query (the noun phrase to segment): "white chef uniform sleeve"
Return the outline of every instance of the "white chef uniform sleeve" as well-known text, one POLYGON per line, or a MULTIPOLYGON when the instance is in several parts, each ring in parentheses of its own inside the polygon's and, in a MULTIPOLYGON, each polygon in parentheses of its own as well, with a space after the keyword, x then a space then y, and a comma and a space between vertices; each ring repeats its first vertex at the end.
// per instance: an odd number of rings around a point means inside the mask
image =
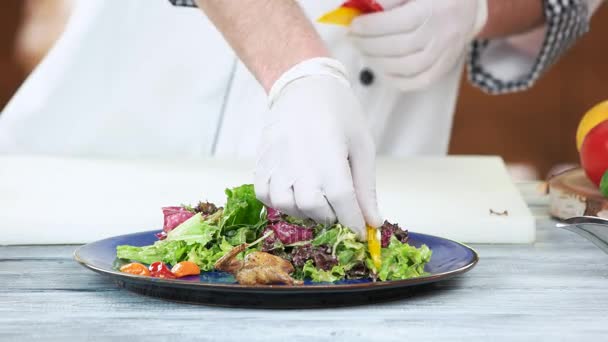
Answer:
POLYGON ((589 7, 598 8, 593 2, 601 2, 597 0, 543 0, 545 23, 543 27, 522 35, 506 38, 487 40, 478 40, 472 43, 467 62, 468 66, 468 78, 471 83, 489 94, 502 94, 525 90, 529 88, 580 38, 588 31, 590 18, 589 13, 589 7))

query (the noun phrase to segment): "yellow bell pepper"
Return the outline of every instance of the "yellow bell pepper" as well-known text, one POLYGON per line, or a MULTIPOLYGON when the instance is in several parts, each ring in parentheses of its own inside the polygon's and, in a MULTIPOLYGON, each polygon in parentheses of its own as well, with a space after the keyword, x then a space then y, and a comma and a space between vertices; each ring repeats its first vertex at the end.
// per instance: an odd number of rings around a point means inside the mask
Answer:
POLYGON ((379 270, 381 266, 381 241, 380 232, 375 228, 367 225, 367 233, 368 249, 370 253, 371 258, 377 270, 379 270))
POLYGON ((318 22, 322 23, 340 25, 345 26, 349 26, 355 17, 364 14, 382 11, 383 7, 375 0, 346 0, 339 8, 324 15, 318 19, 318 22))
POLYGON ((357 9, 348 7, 340 7, 320 17, 317 21, 321 23, 338 25, 345 26, 349 26, 355 17, 359 16, 363 12, 357 9))

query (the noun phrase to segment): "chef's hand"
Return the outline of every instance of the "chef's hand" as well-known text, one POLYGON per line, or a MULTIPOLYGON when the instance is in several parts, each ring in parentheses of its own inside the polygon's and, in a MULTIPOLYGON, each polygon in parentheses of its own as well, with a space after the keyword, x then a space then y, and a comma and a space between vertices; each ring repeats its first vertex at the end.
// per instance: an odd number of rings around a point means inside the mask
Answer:
POLYGON ((291 68, 276 81, 269 93, 269 110, 259 148, 255 176, 255 186, 257 197, 267 205, 296 217, 306 217, 322 223, 332 223, 336 221, 354 230, 360 238, 366 240, 365 223, 378 226, 382 223, 376 200, 375 177, 375 146, 365 121, 362 109, 347 80, 344 66, 335 60, 327 58, 312 58, 291 68))
POLYGON ((468 45, 484 27, 488 17, 487 0, 377 0, 386 11, 359 16, 352 22, 350 33, 355 44, 369 59, 370 65, 377 65, 398 88, 404 91, 418 90, 427 87, 453 69, 466 51, 468 45))

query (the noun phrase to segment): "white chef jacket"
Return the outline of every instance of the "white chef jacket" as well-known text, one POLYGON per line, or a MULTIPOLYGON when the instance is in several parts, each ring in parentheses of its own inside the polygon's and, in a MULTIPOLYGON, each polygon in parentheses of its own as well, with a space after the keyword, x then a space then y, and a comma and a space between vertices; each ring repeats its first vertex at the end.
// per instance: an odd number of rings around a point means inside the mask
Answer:
MULTIPOLYGON (((48 55, 26 81, 0 115, 0 153, 5 153, 122 158, 198 158, 208 156, 231 158, 248 158, 254 156, 267 106, 265 92, 236 56, 213 25, 200 10, 174 7, 166 0, 80 0, 77 4, 63 34, 48 55)), ((400 92, 385 80, 380 72, 370 67, 349 41, 344 28, 314 24, 336 58, 345 64, 352 78, 353 87, 364 108, 379 154, 397 156, 446 154, 464 59, 440 81, 423 90, 412 92, 400 92), (372 84, 363 84, 358 77, 366 68, 374 75, 372 84)), ((508 41, 480 42, 471 55, 469 77, 490 92, 519 90, 531 85, 548 64, 543 54, 558 55, 587 29, 587 16, 568 33, 559 47, 546 43, 546 32, 528 40, 533 52, 527 54, 508 41)), ((300 3, 311 20, 339 5, 339 0, 307 0, 300 3)), ((584 7, 570 11, 572 17, 580 17, 584 7)), ((315 132, 295 132, 305 139, 315 132)), ((573 0, 575 4, 585 0, 573 0)))

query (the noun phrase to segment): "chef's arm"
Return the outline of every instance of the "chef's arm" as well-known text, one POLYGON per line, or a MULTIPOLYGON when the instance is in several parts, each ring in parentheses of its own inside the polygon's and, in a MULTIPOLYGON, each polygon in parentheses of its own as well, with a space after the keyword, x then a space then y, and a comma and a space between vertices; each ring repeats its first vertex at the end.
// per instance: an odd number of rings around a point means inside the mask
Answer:
POLYGON ((284 72, 300 62, 315 57, 327 57, 329 53, 322 41, 296 1, 256 0, 240 0, 236 1, 218 0, 196 0, 198 7, 202 9, 222 34, 243 62, 254 75, 267 92, 273 84, 284 72))
POLYGON ((468 59, 468 75, 470 81, 484 91, 491 94, 501 94, 525 90, 531 87, 554 64, 588 31, 591 17, 604 0, 570 0, 566 1, 542 0, 488 0, 488 22, 477 39, 471 47, 468 59))
POLYGON ((543 4, 543 0, 488 0, 488 19, 486 24, 478 36, 478 38, 485 39, 503 37, 515 34, 523 33, 540 26, 544 23, 543 4))
MULTIPOLYGON (((351 228, 362 241, 366 239, 366 224, 376 227, 382 226, 383 220, 378 210, 375 186, 375 146, 360 103, 350 85, 347 69, 338 60, 330 58, 328 51, 309 20, 295 0, 196 0, 196 3, 224 36, 226 40, 268 93, 268 110, 262 118, 264 122, 258 145, 254 182, 256 197, 266 205, 292 216, 311 218, 317 222, 339 222, 351 228), (315 134, 314 141, 292 134, 294 128, 315 134)), ((176 5, 194 5, 189 0, 170 0, 176 5)))

